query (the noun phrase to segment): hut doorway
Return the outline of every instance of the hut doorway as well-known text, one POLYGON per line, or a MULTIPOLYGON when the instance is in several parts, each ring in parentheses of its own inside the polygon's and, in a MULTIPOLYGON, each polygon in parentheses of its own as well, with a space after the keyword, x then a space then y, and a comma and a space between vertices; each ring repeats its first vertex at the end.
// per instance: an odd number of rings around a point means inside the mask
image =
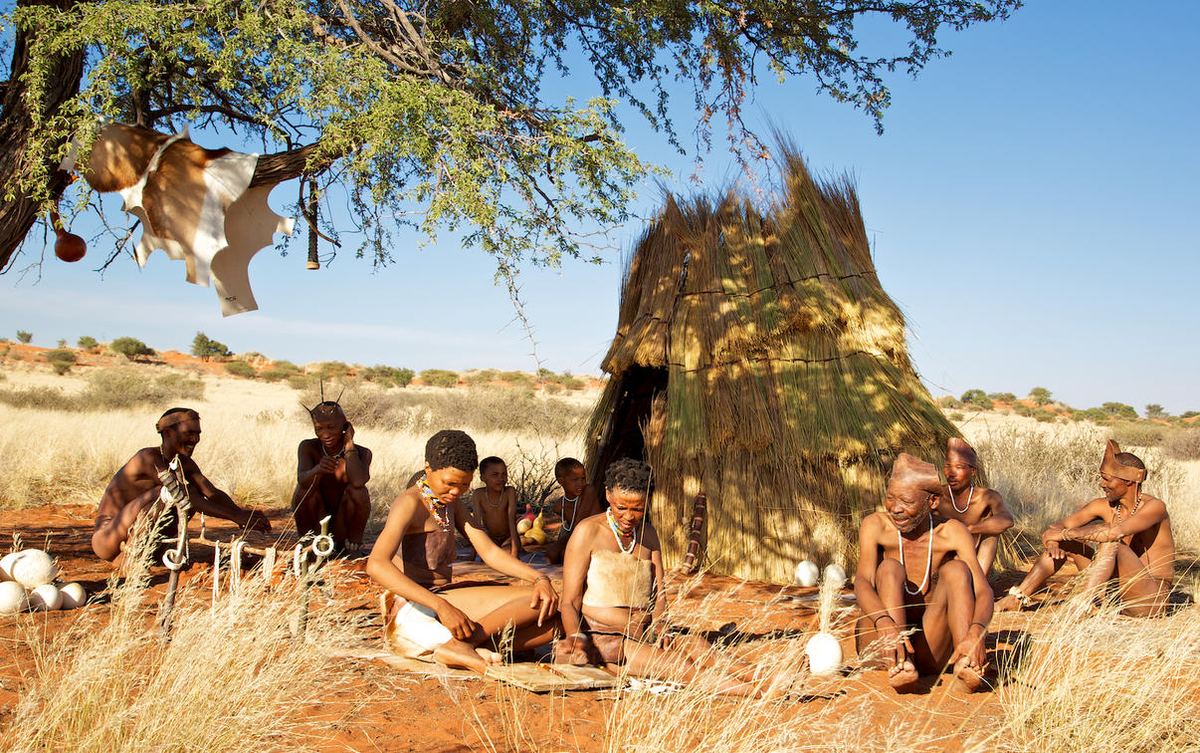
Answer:
POLYGON ((643 429, 649 421, 655 396, 666 391, 668 383, 668 372, 666 368, 639 366, 633 366, 621 376, 617 391, 617 397, 613 404, 599 448, 599 454, 591 469, 591 483, 598 489, 602 486, 603 472, 612 461, 625 457, 646 461, 646 450, 643 429))

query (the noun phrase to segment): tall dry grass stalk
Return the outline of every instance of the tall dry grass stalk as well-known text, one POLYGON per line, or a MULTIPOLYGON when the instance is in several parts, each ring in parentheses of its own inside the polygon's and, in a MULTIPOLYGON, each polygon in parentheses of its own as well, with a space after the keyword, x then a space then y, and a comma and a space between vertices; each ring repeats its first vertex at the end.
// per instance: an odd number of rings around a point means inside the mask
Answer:
POLYGON ((139 750, 236 750, 285 749, 316 744, 301 728, 313 729, 313 717, 327 712, 318 703, 348 683, 351 671, 332 652, 358 639, 358 626, 339 608, 318 598, 311 599, 306 643, 295 642, 290 631, 301 597, 293 583, 266 590, 260 577, 245 577, 236 591, 224 595, 214 608, 205 601, 206 579, 196 579, 179 592, 170 642, 159 641, 155 605, 149 603, 147 558, 135 558, 123 583, 113 582, 111 610, 92 609, 54 638, 28 626, 22 640, 34 657, 16 712, 2 741, 4 749, 139 750))
POLYGON ((1088 599, 1074 597, 1026 633, 1012 665, 1004 670, 1009 679, 998 692, 1004 713, 1003 722, 979 746, 979 750, 1174 751, 1195 750, 1200 736, 1200 700, 1196 679, 1200 674, 1200 610, 1193 607, 1159 619, 1131 618, 1119 616, 1120 605, 1115 596, 1095 610, 1088 599))

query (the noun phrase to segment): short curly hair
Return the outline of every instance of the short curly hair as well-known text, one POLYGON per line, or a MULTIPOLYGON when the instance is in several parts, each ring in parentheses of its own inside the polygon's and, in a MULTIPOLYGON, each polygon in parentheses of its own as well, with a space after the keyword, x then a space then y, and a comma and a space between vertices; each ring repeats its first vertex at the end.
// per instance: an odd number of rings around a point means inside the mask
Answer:
POLYGON ((626 457, 617 460, 608 466, 605 473, 605 486, 608 491, 621 490, 649 494, 652 488, 652 473, 649 465, 642 461, 626 457))
POLYGON ((462 430, 444 429, 434 434, 427 442, 425 450, 425 460, 431 471, 449 467, 468 472, 474 473, 478 465, 478 455, 474 440, 462 430))

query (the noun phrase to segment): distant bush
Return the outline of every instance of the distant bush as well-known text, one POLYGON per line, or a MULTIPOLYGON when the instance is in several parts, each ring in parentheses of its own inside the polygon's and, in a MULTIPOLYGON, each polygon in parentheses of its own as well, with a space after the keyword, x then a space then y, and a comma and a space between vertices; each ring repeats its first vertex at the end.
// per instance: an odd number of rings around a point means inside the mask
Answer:
POLYGON ((1161 445, 1162 450, 1167 456, 1182 460, 1200 460, 1200 428, 1186 428, 1172 431, 1167 434, 1161 445))
POLYGON ((980 389, 973 389, 965 392, 960 399, 964 405, 966 407, 978 410, 989 410, 993 408, 994 404, 984 391, 980 389))
POLYGON ((1049 403, 1052 395, 1051 391, 1043 387, 1033 387, 1029 393, 1029 398, 1038 406, 1043 406, 1049 403))
POLYGON ((56 375, 62 375, 68 372, 75 363, 68 361, 51 361, 50 365, 56 375))
POLYGON ((70 363, 75 363, 77 359, 76 353, 68 349, 47 350, 42 356, 49 362, 60 361, 70 363))
POLYGON ((1122 447, 1129 445, 1141 447, 1151 447, 1160 445, 1167 433, 1166 427, 1153 423, 1141 421, 1115 421, 1112 425, 1112 438, 1118 442, 1122 447))
POLYGON ((1181 414, 1180 417, 1185 419, 1194 417, 1200 414, 1200 412, 1192 410, 1188 410, 1181 414))
POLYGON ((565 389, 570 390, 579 390, 584 388, 587 384, 581 379, 568 374, 564 374, 560 379, 560 382, 565 389))
POLYGON ((265 381, 272 382, 276 382, 288 377, 291 373, 271 367, 258 372, 258 377, 265 381))
POLYGON ((937 398, 936 402, 942 409, 955 409, 962 408, 963 406, 962 402, 953 396, 948 395, 937 398))
POLYGON ((1098 423, 1106 424, 1111 422, 1112 416, 1104 409, 1095 407, 1080 411, 1081 415, 1088 420, 1098 423))
POLYGON ((271 368, 289 373, 299 373, 301 370, 299 366, 287 360, 273 360, 271 363, 271 368))
POLYGON ((378 383, 388 386, 406 387, 410 383, 415 375, 412 369, 404 368, 399 368, 381 365, 378 365, 361 370, 360 376, 367 381, 378 383))
POLYGON ((495 369, 481 369, 462 375, 462 379, 470 386, 474 387, 487 385, 490 382, 497 379, 499 372, 495 369))
POLYGON ((156 351, 148 347, 144 342, 132 337, 121 337, 112 341, 109 345, 109 349, 114 353, 125 356, 128 360, 135 360, 139 357, 146 357, 156 355, 156 351))
POLYGON ((1118 402, 1104 402, 1101 407, 1108 415, 1114 418, 1123 418, 1133 420, 1138 418, 1137 411, 1131 406, 1118 402))
POLYGON ((963 413, 959 411, 955 411, 950 413, 948 417, 951 421, 956 422, 963 421, 965 417, 963 413))
POLYGON ((995 401, 1010 403, 1016 402, 1017 398, 1012 392, 997 392, 995 393, 987 393, 989 398, 995 401))
POLYGON ((317 377, 311 375, 301 374, 291 374, 285 378, 289 386, 297 390, 304 390, 317 387, 319 381, 317 377))
POLYGON ((552 395, 561 393, 564 389, 563 384, 548 381, 544 383, 544 387, 547 393, 552 395))
POLYGON ((1059 416, 1054 412, 1047 410, 1037 408, 1032 411, 1033 418, 1040 422, 1054 422, 1059 416))
POLYGON ((1162 405, 1158 404, 1149 404, 1145 406, 1145 417, 1152 419, 1163 419, 1169 417, 1162 405))
POLYGON ((224 344, 211 339, 204 332, 197 332, 193 340, 191 351, 192 356, 208 361, 213 358, 226 358, 230 357, 231 353, 230 349, 224 344))
POLYGON ((232 375, 245 378, 253 378, 257 376, 257 372, 253 366, 245 361, 235 360, 224 364, 224 368, 226 372, 232 375))
POLYGON ((89 350, 98 346, 99 344, 97 340, 93 337, 85 335, 78 338, 77 343, 77 347, 81 349, 89 350))
POLYGON ((456 387, 458 382, 458 376, 456 372, 442 369, 427 369, 420 372, 420 377, 424 384, 435 387, 450 388, 456 387))
POLYGON ((20 343, 24 344, 28 344, 31 342, 33 334, 30 332, 21 330, 17 330, 16 335, 20 343))
POLYGON ((508 383, 513 386, 531 386, 534 380, 532 375, 519 371, 503 371, 498 374, 497 378, 508 383))
POLYGON ((337 378, 342 378, 346 377, 350 374, 351 368, 347 363, 335 361, 320 362, 316 368, 309 371, 319 379, 323 379, 327 380, 337 378))
POLYGON ((1035 409, 1021 402, 1014 402, 1011 407, 1012 411, 1017 415, 1031 417, 1034 415, 1035 409))
POLYGON ((73 411, 106 410, 148 405, 163 406, 169 403, 202 399, 204 394, 204 382, 173 372, 153 379, 134 368, 102 369, 87 376, 88 385, 82 393, 68 395, 60 390, 31 388, 23 390, 0 391, 0 402, 18 407, 73 411))

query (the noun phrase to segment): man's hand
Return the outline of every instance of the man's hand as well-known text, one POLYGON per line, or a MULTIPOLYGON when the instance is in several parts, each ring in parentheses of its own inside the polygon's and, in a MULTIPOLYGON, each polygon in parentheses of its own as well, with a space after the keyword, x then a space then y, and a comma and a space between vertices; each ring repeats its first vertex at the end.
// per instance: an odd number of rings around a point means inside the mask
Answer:
POLYGON ((972 624, 969 629, 967 637, 957 644, 950 660, 952 665, 961 657, 966 657, 969 667, 978 674, 982 675, 986 661, 986 631, 977 624, 972 624))
POLYGON ((896 667, 900 667, 915 652, 909 637, 902 635, 898 625, 889 617, 879 617, 875 629, 881 641, 881 645, 886 648, 891 647, 894 651, 893 656, 896 667), (886 619, 886 622, 879 622, 886 619))
POLYGON ((353 442, 355 434, 354 426, 347 420, 344 432, 344 448, 349 449, 353 448, 354 444, 353 442))
POLYGON ((444 600, 436 612, 438 619, 451 633, 458 640, 465 641, 471 638, 478 626, 463 612, 449 602, 444 600))
POLYGON ((338 459, 326 455, 322 455, 314 469, 317 475, 324 475, 336 472, 338 465, 338 459))
POLYGON ((548 578, 542 577, 534 581, 532 601, 530 603, 530 608, 539 608, 538 627, 542 626, 544 620, 553 616, 558 610, 559 595, 552 587, 548 578))
POLYGON ((271 529, 269 521, 262 513, 256 510, 251 510, 246 513, 245 519, 242 523, 242 528, 264 532, 270 532, 271 529))

